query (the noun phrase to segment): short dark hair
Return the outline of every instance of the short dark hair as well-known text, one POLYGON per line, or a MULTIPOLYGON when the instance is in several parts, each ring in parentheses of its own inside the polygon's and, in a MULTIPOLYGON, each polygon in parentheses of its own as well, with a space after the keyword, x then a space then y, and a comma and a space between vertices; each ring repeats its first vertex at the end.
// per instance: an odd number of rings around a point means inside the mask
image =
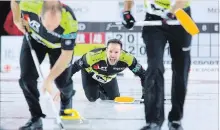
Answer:
POLYGON ((109 44, 113 43, 114 44, 119 44, 122 50, 122 42, 118 39, 111 39, 107 42, 107 46, 108 48, 109 44))
POLYGON ((43 16, 47 11, 51 11, 56 12, 57 11, 62 12, 62 5, 60 1, 56 1, 58 2, 56 4, 52 4, 50 3, 55 1, 44 1, 43 3, 41 15, 43 16))

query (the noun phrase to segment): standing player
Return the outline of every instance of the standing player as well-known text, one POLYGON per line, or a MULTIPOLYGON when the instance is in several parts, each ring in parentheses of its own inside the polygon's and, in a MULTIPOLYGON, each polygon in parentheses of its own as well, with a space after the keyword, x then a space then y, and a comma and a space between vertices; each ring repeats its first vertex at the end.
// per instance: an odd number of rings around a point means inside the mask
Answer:
MULTIPOLYGON (((50 73, 44 82, 44 88, 47 88, 47 86, 52 86, 52 83, 55 79, 55 83, 61 93, 61 102, 60 115, 64 114, 64 109, 68 108, 72 108, 72 96, 76 93, 73 89, 73 85, 71 77, 72 69, 70 65, 72 58, 78 24, 74 15, 69 6, 63 5, 57 0, 44 1, 42 0, 20 0, 22 1, 11 0, 11 7, 13 12, 13 16, 14 22, 19 29, 25 34, 24 25, 29 30, 31 38, 31 43, 33 48, 36 52, 38 59, 41 64, 46 54, 50 55, 49 56, 51 67, 50 73), (21 18, 21 13, 30 18, 28 22, 21 18)), ((39 76, 36 69, 26 38, 24 37, 21 51, 20 58, 21 75, 20 76, 19 83, 28 104, 31 115, 31 119, 23 126, 18 129, 21 130, 34 130, 43 128, 42 120, 45 116, 42 111, 41 107, 39 103, 39 98, 40 94, 37 88, 37 79, 39 76)))
MULTIPOLYGON (((190 8, 188 0, 146 0, 145 3, 146 11, 147 11, 145 19, 146 21, 157 20, 162 20, 165 24, 161 26, 147 26, 143 27, 142 36, 145 44, 147 53, 148 65, 146 77, 145 95, 144 99, 145 107, 145 115, 147 126, 141 130, 160 130, 165 118, 164 111, 164 71, 163 58, 165 43, 169 42, 171 58, 172 58, 172 69, 173 73, 172 80, 172 108, 170 112, 168 117, 169 123, 169 130, 182 130, 181 121, 183 117, 184 102, 186 94, 187 88, 188 74, 191 62, 190 57, 191 35, 188 34, 181 25, 171 26, 166 24, 166 20, 176 20, 174 14, 177 9, 182 8, 190 15, 190 8)), ((134 26, 135 20, 130 11, 133 4, 133 0, 125 0, 124 11, 124 26, 129 29, 134 26)))
POLYGON ((72 72, 74 75, 77 71, 81 70, 82 80, 84 91, 87 98, 90 102, 93 102, 100 98, 103 100, 107 99, 110 100, 114 100, 115 98, 120 96, 117 80, 116 78, 117 74, 127 68, 128 68, 136 75, 140 77, 142 83, 143 82, 144 82, 145 75, 145 71, 142 66, 138 63, 135 57, 122 49, 122 44, 120 40, 114 39, 112 39, 108 41, 107 46, 106 48, 98 48, 91 51, 83 55, 79 60, 75 61, 73 65, 72 72))

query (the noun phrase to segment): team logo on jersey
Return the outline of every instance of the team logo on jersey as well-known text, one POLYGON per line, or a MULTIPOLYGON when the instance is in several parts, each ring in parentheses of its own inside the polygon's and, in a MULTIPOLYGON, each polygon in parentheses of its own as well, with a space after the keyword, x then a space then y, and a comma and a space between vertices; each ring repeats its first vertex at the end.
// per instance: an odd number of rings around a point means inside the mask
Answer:
POLYGON ((30 22, 30 27, 38 33, 39 33, 40 23, 36 22, 38 21, 33 20, 31 21, 30 22))
POLYGON ((105 71, 107 71, 107 67, 100 67, 100 70, 105 71))
POLYGON ((71 45, 72 41, 70 40, 65 40, 65 45, 71 45))
POLYGON ((93 64, 93 69, 98 70, 107 71, 107 67, 100 67, 100 65, 99 64, 95 64, 94 66, 93 64))
POLYGON ((102 76, 98 74, 93 74, 92 78, 93 76, 93 80, 94 79, 102 83, 106 83, 112 80, 110 79, 112 78, 108 79, 107 79, 102 76))
POLYGON ((81 59, 79 62, 79 66, 82 66, 83 65, 83 61, 81 59))
POLYGON ((125 69, 125 67, 114 67, 113 70, 121 71, 125 69))
POLYGON ((99 64, 95 64, 94 66, 93 64, 93 69, 98 70, 99 68, 99 64))
POLYGON ((139 64, 137 64, 133 70, 132 68, 132 72, 136 73, 137 72, 141 69, 141 65, 139 64))

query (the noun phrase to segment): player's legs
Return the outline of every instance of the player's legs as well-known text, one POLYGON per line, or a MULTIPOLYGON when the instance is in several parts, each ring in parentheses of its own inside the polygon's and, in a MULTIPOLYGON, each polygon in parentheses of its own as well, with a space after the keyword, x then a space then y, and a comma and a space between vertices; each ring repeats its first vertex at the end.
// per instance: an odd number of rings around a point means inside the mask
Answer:
MULTIPOLYGON (((39 97, 40 95, 37 86, 37 79, 39 76, 35 65, 31 54, 29 46, 26 40, 26 38, 24 38, 21 50, 20 57, 20 62, 21 72, 20 76, 19 83, 24 95, 29 107, 29 110, 31 114, 32 118, 26 125, 20 128, 20 130, 24 130, 28 128, 35 122, 36 127, 38 127, 37 125, 41 126, 42 124, 40 117, 44 117, 45 116, 42 112, 39 102, 39 97)), ((39 62, 41 63, 43 60, 45 56, 47 50, 46 47, 38 43, 34 40, 33 39, 31 43, 34 50, 35 50, 38 57, 39 62)))
MULTIPOLYGON (((146 123, 147 123, 151 129, 151 123, 153 128, 154 127, 160 128, 158 126, 162 125, 162 124, 164 120, 164 76, 163 78, 164 71, 163 58, 165 45, 167 41, 166 37, 164 35, 164 27, 158 26, 144 26, 143 29, 142 35, 145 45, 146 43, 147 61, 148 66, 147 69, 145 83, 145 94, 144 98, 145 112, 146 123), (156 126, 155 125, 156 122, 156 126)), ((147 14, 146 16, 146 20, 156 20, 161 19, 158 17, 153 15, 147 14)))
POLYGON ((99 82, 93 79, 91 75, 88 74, 85 70, 81 70, 82 82, 83 88, 87 99, 91 102, 95 102, 100 96, 99 86, 99 82))
MULTIPOLYGON (((101 96, 105 97, 106 95, 106 99, 110 100, 114 100, 115 98, 120 96, 119 90, 118 83, 116 78, 113 79, 109 82, 105 84, 103 84, 100 86, 101 92, 101 94, 104 94, 101 96)), ((104 99, 103 97, 102 99, 104 99)))
MULTIPOLYGON (((55 80, 55 83, 57 87, 60 91, 61 96, 60 109, 60 115, 64 115, 64 110, 70 108, 72 108, 72 96, 74 96, 75 92, 75 90, 73 88, 72 71, 72 66, 70 66, 64 70, 55 80)), ((61 49, 59 48, 57 49, 50 49, 49 52, 48 51, 51 67, 51 68, 53 67, 59 57, 61 53, 61 49)))
MULTIPOLYGON (((169 35, 170 51, 172 59, 172 69, 173 73, 172 78, 172 90, 171 92, 172 96, 171 100, 172 104, 172 108, 169 114, 168 118, 170 122, 174 121, 178 121, 182 119, 183 115, 184 103, 187 90, 188 75, 190 67, 191 61, 190 51, 191 41, 191 35, 190 35, 186 32, 182 26, 173 26, 169 29, 171 34, 169 35)), ((190 13, 190 10, 187 12, 190 13)))

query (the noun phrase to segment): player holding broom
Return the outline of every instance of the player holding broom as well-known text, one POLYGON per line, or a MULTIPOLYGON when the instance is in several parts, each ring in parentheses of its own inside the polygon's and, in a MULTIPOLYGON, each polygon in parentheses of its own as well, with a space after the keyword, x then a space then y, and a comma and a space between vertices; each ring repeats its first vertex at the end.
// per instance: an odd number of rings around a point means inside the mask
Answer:
MULTIPOLYGON (((187 33, 181 25, 170 26, 166 24, 167 20, 176 20, 175 15, 175 11, 180 8, 183 8, 190 16, 190 8, 188 0, 145 0, 146 14, 145 21, 149 21, 160 20, 164 22, 163 26, 144 26, 143 28, 142 35, 146 48, 147 53, 148 65, 145 83, 145 95, 144 99, 145 109, 145 115, 147 126, 141 129, 144 130, 160 130, 165 118, 164 111, 164 71, 163 58, 165 43, 169 42, 171 58, 172 58, 172 69, 173 73, 172 80, 172 96, 171 100, 172 104, 172 108, 168 116, 169 124, 168 122, 169 130, 182 130, 181 119, 183 118, 184 104, 187 88, 188 75, 191 62, 190 57, 191 35, 187 33)), ((124 21, 123 25, 129 29, 134 26, 135 20, 130 11, 132 10, 133 0, 125 0, 124 6, 124 10, 123 14, 125 23, 124 21)))
MULTIPOLYGON (((72 108, 72 96, 76 93, 73 89, 73 85, 71 77, 72 70, 70 64, 72 59, 73 53, 73 49, 75 45, 75 41, 78 25, 75 17, 70 7, 63 5, 57 0, 44 1, 42 0, 20 0, 22 1, 11 0, 11 6, 13 13, 13 17, 15 25, 25 34, 24 25, 30 33, 31 40, 31 44, 36 53, 38 59, 41 64, 47 52, 50 60, 51 70, 48 76, 44 82, 44 88, 48 91, 54 80, 57 86, 61 93, 61 102, 60 115, 64 115, 64 109, 72 108), (21 16, 21 12, 27 19, 27 15, 30 21, 25 21, 21 16)), ((28 104, 31 115, 31 119, 23 126, 18 129, 21 130, 39 130, 43 129, 42 117, 46 117, 45 116, 42 111, 40 106, 39 99, 40 94, 37 88, 37 79, 39 76, 31 54, 30 48, 26 38, 24 36, 21 52, 20 59, 21 73, 19 83, 28 104)))

